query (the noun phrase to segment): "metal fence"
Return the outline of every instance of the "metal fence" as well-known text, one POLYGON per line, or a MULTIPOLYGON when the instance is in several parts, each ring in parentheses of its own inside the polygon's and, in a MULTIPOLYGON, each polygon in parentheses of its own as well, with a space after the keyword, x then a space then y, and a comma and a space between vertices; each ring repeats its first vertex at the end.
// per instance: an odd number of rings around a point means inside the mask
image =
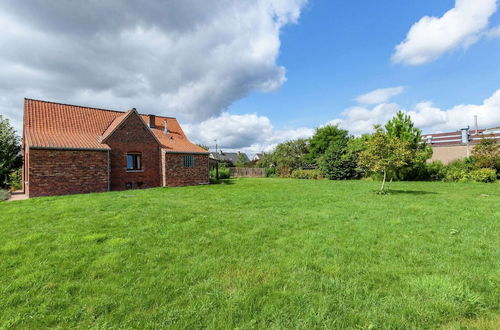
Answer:
POLYGON ((239 168, 231 167, 230 170, 230 176, 235 178, 240 177, 264 177, 265 175, 265 169, 263 168, 239 168))

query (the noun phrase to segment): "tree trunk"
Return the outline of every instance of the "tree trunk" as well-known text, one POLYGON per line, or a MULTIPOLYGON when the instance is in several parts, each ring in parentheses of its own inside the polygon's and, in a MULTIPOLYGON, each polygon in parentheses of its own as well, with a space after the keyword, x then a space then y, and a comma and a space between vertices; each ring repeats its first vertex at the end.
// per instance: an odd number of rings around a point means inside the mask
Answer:
POLYGON ((383 174, 383 179, 380 191, 382 192, 384 191, 387 174, 385 169, 383 172, 384 176, 383 174))

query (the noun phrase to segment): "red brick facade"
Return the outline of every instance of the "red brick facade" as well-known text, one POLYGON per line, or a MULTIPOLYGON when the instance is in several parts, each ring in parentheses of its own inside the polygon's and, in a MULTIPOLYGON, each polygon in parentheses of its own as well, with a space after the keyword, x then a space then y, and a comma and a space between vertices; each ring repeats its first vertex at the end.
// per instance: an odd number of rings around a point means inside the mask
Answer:
POLYGON ((166 173, 166 186, 182 186, 200 184, 209 182, 209 166, 208 164, 209 158, 207 154, 191 154, 194 158, 194 167, 184 167, 184 157, 189 154, 169 153, 165 153, 166 173))
POLYGON ((109 138, 106 142, 111 148, 110 154, 111 176, 111 190, 125 190, 128 183, 133 189, 157 187, 161 185, 160 146, 155 138, 144 124, 138 115, 132 113, 126 120, 109 138), (126 157, 127 153, 136 153, 141 155, 142 168, 137 171, 128 171, 126 168, 126 157))
POLYGON ((108 191, 108 151, 68 150, 57 150, 29 149, 29 167, 27 173, 27 178, 26 193, 31 197, 72 194, 108 191))

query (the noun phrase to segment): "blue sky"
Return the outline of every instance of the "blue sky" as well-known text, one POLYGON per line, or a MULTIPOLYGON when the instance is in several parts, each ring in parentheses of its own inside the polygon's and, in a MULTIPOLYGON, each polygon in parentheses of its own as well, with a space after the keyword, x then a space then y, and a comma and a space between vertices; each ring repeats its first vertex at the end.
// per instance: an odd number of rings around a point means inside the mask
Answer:
MULTIPOLYGON (((318 126, 340 115, 343 110, 355 104, 357 96, 375 89, 396 86, 406 86, 405 91, 393 99, 404 107, 411 107, 422 101, 433 101, 436 106, 447 109, 459 104, 478 104, 493 94, 500 86, 500 39, 482 40, 467 49, 459 49, 445 54, 435 61, 417 66, 410 66, 391 63, 391 57, 395 46, 404 39, 410 27, 423 16, 441 16, 455 5, 453 0, 443 0, 395 1, 391 0, 365 1, 336 1, 314 0, 307 5, 303 11, 298 24, 286 26, 282 32, 281 39, 282 44, 278 63, 287 68, 287 81, 279 90, 269 93, 253 92, 250 96, 235 103, 230 109, 231 113, 241 114, 255 111, 270 118, 276 127, 318 126)), ((500 25, 500 15, 497 11, 490 19, 490 26, 500 25)))
POLYGON ((383 124, 398 111, 405 111, 424 132, 453 131, 472 124, 477 114, 481 128, 500 126, 500 18, 498 0, 204 0, 97 1, 93 2, 69 1, 4 0, 0 3, 0 114, 10 119, 18 132, 22 131, 23 98, 31 98, 124 111, 134 107, 143 113, 178 117, 190 140, 214 147, 216 142, 226 150, 239 150, 251 153, 271 150, 276 144, 295 138, 310 137, 318 126, 330 124, 338 125, 354 135, 370 132, 375 124, 383 124))

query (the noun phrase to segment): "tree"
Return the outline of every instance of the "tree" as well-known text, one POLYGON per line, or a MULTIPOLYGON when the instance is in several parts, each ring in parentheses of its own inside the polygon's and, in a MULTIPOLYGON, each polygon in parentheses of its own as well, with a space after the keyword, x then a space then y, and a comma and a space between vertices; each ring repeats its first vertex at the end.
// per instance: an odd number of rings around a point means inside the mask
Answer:
POLYGON ((390 172, 394 172, 408 164, 412 157, 411 149, 407 140, 403 140, 396 137, 390 137, 384 129, 378 125, 377 125, 374 132, 371 137, 366 143, 366 149, 359 154, 358 162, 358 166, 362 169, 372 173, 381 173, 383 177, 380 193, 385 193, 385 184, 387 177, 390 172))
POLYGON ((208 151, 209 151, 209 147, 207 145, 201 144, 197 144, 197 146, 198 146, 208 151))
POLYGON ((399 111, 393 118, 386 123, 385 128, 389 138, 396 138, 403 141, 406 141, 412 153, 412 157, 408 161, 407 165, 398 169, 395 174, 400 179, 405 180, 409 180, 418 178, 418 173, 421 172, 421 168, 432 155, 432 148, 424 141, 422 141, 422 133, 420 129, 415 127, 409 115, 405 115, 403 111, 399 111))
POLYGON ((488 168, 495 169, 500 172, 500 144, 498 144, 494 138, 482 138, 478 144, 473 147, 472 153, 474 165, 479 168, 488 168))
POLYGON ((308 140, 304 139, 298 139, 278 144, 271 154, 266 155, 265 160, 267 166, 275 166, 279 171, 281 176, 289 176, 293 170, 301 168, 310 164, 305 157, 309 152, 308 145, 308 140))
POLYGON ((22 166, 22 159, 20 155, 21 149, 20 139, 16 134, 14 128, 10 124, 8 119, 0 115, 0 187, 6 187, 9 174, 22 166))
POLYGON ((240 153, 239 152, 237 161, 235 165, 237 167, 243 168, 248 166, 248 160, 245 156, 244 154, 240 153))
POLYGON ((339 143, 333 142, 322 156, 320 156, 317 162, 323 176, 331 180, 341 180, 353 178, 356 174, 356 162, 352 154, 349 153, 347 147, 343 145, 339 145, 339 143))
POLYGON ((335 145, 335 148, 345 148, 349 140, 349 135, 347 130, 340 129, 338 126, 328 125, 323 127, 317 128, 315 134, 311 138, 309 144, 309 153, 306 157, 307 160, 312 163, 316 163, 321 156, 325 154, 325 153, 331 145, 335 145))
POLYGON ((398 113, 390 120, 386 123, 385 128, 388 137, 392 138, 396 137, 397 138, 408 142, 410 147, 416 149, 421 143, 421 129, 415 128, 410 116, 406 115, 402 111, 398 111, 398 113))

